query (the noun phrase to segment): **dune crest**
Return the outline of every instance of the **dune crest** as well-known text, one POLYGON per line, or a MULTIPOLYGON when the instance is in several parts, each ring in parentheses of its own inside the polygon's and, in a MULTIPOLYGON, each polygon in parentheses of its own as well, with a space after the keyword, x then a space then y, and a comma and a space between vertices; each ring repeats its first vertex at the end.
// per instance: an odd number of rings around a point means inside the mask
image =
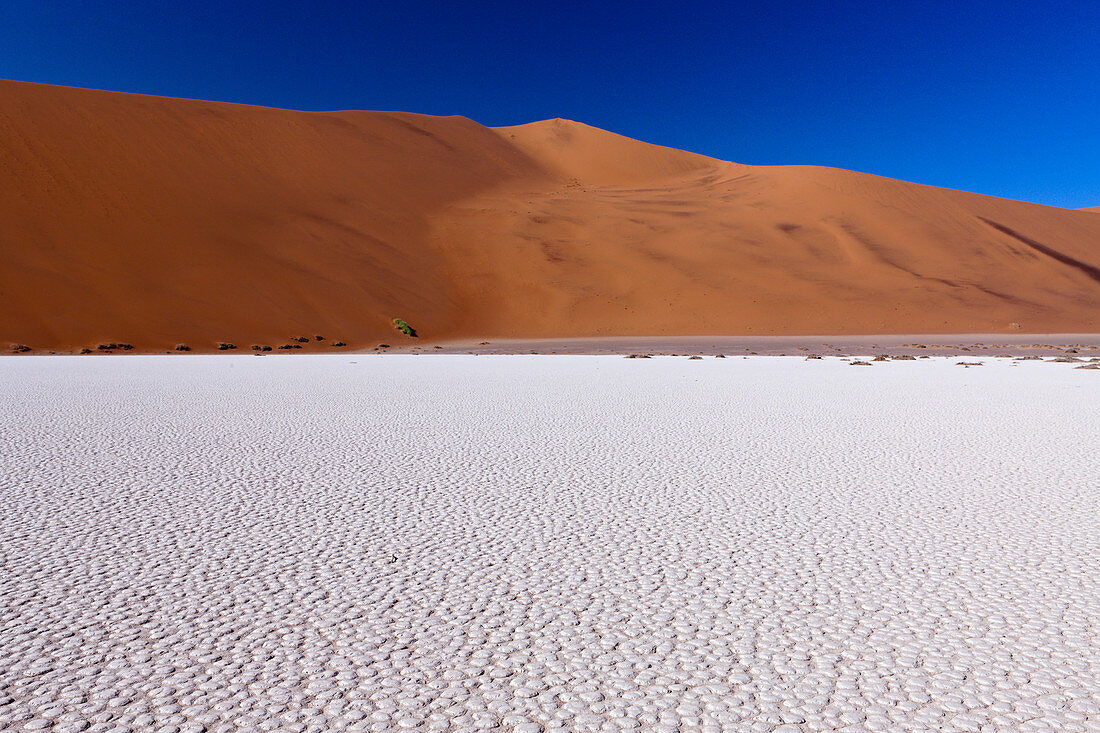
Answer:
POLYGON ((166 350, 181 342, 206 351, 220 341, 278 344, 299 333, 324 335, 355 347, 395 338, 392 318, 405 318, 427 341, 457 338, 742 334, 1100 332, 1100 218, 1088 211, 1071 211, 826 168, 746 166, 640 142, 575 122, 558 119, 492 130, 465 118, 382 112, 312 113, 2 81, 0 90, 0 213, 0 342, 26 343, 37 349, 75 350, 105 340, 130 342, 140 350, 166 350))

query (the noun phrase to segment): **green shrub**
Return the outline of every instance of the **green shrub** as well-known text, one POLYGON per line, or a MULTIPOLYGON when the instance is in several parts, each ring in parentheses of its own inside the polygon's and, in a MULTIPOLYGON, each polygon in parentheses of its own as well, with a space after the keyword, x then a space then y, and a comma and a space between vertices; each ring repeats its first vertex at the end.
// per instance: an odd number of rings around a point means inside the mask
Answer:
POLYGON ((416 331, 404 320, 400 318, 394 318, 393 323, 396 329, 408 336, 413 337, 417 337, 416 331))

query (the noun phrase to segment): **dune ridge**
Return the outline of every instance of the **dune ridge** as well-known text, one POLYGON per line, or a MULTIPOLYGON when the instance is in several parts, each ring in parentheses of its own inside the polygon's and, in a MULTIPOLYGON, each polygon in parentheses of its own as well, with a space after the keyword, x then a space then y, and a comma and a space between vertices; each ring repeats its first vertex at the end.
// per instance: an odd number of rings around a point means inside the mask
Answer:
POLYGON ((898 333, 1100 333, 1100 218, 1085 210, 1073 211, 915 184, 843 170, 805 166, 747 166, 649 144, 560 118, 496 130, 464 118, 389 112, 305 112, 0 81, 0 217, 0 343, 24 343, 36 349, 74 350, 107 340, 154 352, 183 342, 202 352, 219 342, 282 344, 291 336, 319 334, 358 347, 401 338, 390 319, 406 318, 426 342, 461 338, 898 333))

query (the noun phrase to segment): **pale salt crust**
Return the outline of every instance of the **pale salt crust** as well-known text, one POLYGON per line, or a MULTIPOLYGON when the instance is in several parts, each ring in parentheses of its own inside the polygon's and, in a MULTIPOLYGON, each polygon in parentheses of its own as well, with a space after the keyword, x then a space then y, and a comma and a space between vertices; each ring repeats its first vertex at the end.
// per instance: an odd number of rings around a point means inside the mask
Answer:
POLYGON ((541 730, 1100 730, 1100 373, 1057 364, 988 359, 968 370, 945 358, 854 367, 840 360, 413 356, 0 358, 0 513, 0 729, 59 730, 541 730))

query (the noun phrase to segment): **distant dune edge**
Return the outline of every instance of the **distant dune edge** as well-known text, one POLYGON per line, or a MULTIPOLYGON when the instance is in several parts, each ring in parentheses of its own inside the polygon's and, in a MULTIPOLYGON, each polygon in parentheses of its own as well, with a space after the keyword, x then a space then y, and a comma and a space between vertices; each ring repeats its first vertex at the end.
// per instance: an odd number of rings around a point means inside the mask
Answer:
POLYGON ((22 343, 34 350, 79 351, 117 344, 148 352, 285 346, 305 338, 313 350, 339 342, 353 348, 413 338, 395 328, 396 318, 417 332, 419 343, 459 339, 630 336, 954 333, 1100 333, 1100 216, 827 168, 747 166, 648 144, 563 119, 491 129, 464 118, 361 111, 314 113, 1 81, 0 91, 0 349, 22 343))

